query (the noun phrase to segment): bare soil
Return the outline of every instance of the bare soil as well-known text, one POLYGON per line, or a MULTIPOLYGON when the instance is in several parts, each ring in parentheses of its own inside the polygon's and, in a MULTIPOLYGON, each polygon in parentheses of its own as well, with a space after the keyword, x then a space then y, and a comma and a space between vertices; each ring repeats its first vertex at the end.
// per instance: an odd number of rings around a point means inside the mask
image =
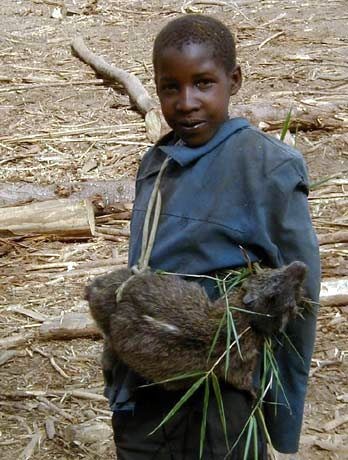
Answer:
MULTIPOLYGON (((49 0, 2 0, 0 15, 0 153, 0 181, 10 183, 24 182, 42 185, 81 181, 134 177, 140 158, 149 145, 142 116, 130 104, 128 97, 119 85, 103 82, 94 72, 71 53, 70 44, 75 36, 81 34, 90 48, 110 62, 138 76, 151 94, 155 94, 151 61, 151 48, 154 37, 165 23, 178 15, 195 11, 214 15, 231 27, 237 38, 239 59, 243 70, 244 86, 231 103, 276 102, 303 103, 313 108, 336 103, 338 120, 348 119, 348 5, 346 0, 257 0, 188 2, 168 1, 68 0, 64 2, 49 0)), ((110 420, 107 403, 94 398, 82 399, 71 392, 78 389, 101 395, 103 384, 99 361, 102 342, 91 339, 43 342, 35 340, 16 348, 10 359, 0 352, 0 450, 2 459, 77 459, 115 458, 111 438, 96 443, 70 442, 66 430, 72 424, 110 420), (56 433, 49 434, 53 424, 56 433)), ((13 311, 13 307, 20 307, 49 317, 72 311, 86 311, 87 307, 83 297, 84 286, 96 273, 89 269, 79 276, 72 276, 71 268, 127 252, 127 237, 116 242, 98 238, 63 241, 57 237, 27 236, 22 238, 0 239, 0 338, 35 330, 40 324, 39 319, 13 311)), ((347 322, 348 304, 338 307, 327 305, 320 310, 316 348, 308 393, 301 448, 301 459, 322 460, 348 458, 347 409, 348 396, 347 373, 347 322), (336 419, 336 427, 326 423, 336 419)), ((317 183, 309 197, 314 223, 319 235, 347 230, 348 177, 348 129, 304 131, 300 129, 294 135, 297 146, 305 156, 313 183, 317 183)), ((322 246, 323 278, 348 278, 348 245, 344 242, 322 246)), ((122 229, 128 222, 120 222, 122 229)))

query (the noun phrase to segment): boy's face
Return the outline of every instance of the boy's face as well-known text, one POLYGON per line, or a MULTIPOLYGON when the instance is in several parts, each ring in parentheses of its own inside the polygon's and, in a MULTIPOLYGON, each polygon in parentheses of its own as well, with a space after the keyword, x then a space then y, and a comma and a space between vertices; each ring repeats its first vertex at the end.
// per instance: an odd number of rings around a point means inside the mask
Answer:
POLYGON ((186 44, 180 51, 174 47, 165 48, 157 61, 155 72, 156 87, 164 117, 168 124, 181 139, 190 147, 197 147, 206 143, 214 136, 220 125, 228 119, 228 110, 229 98, 238 91, 241 85, 241 74, 240 67, 236 66, 231 72, 226 71, 222 64, 213 58, 212 49, 208 44, 186 44))

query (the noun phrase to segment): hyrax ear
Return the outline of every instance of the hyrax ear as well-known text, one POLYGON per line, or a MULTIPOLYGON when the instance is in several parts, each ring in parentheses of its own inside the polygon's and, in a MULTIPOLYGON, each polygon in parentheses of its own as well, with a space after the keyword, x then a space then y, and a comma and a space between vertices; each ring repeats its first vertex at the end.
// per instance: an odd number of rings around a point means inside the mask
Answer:
POLYGON ((242 82, 242 76, 241 69, 239 65, 236 65, 232 70, 230 73, 230 95, 235 95, 239 90, 241 86, 242 82))
POLYGON ((257 295, 255 293, 247 292, 244 296, 242 300, 245 305, 248 305, 257 300, 257 295))

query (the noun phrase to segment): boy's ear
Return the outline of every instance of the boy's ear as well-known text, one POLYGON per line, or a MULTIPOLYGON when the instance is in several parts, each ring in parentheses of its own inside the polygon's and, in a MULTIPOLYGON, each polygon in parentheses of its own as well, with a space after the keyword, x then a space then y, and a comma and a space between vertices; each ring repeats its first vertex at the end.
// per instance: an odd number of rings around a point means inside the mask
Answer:
POLYGON ((236 65, 231 72, 230 75, 231 86, 230 95, 232 95, 236 94, 239 90, 241 86, 242 82, 242 78, 241 67, 238 65, 236 65))

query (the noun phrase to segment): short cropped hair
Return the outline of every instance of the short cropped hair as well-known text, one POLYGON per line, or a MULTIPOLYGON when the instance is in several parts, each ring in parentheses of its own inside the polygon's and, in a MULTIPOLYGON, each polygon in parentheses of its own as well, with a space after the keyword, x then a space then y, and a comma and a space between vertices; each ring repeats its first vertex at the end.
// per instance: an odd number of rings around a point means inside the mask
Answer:
POLYGON ((183 46, 189 44, 206 44, 212 48, 213 58, 223 65, 227 72, 232 71, 236 64, 236 54, 235 41, 233 36, 229 29, 220 21, 210 16, 189 14, 175 19, 168 23, 159 33, 155 39, 153 50, 153 63, 155 71, 157 62, 159 57, 165 48, 172 47, 182 51, 183 46))

